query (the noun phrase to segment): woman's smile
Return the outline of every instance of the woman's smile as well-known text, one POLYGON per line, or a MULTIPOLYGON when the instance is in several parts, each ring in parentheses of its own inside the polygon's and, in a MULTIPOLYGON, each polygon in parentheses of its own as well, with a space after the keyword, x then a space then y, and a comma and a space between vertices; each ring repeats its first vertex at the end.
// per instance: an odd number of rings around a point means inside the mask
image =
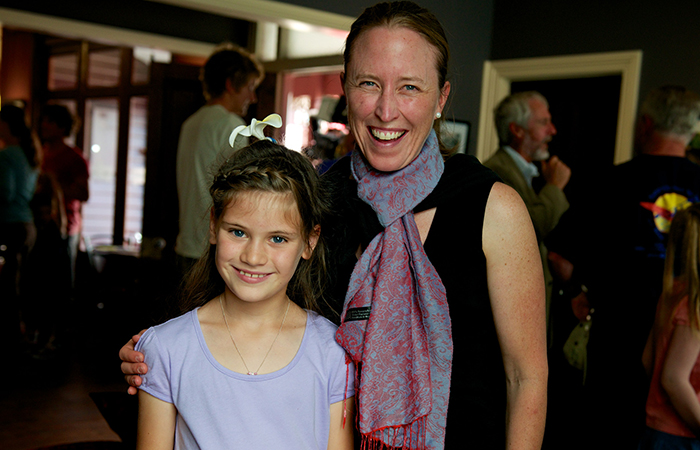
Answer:
POLYGON ((377 27, 367 31, 356 39, 344 79, 344 87, 348 102, 348 115, 349 125, 363 154, 373 168, 380 171, 396 171, 406 166, 419 154, 428 135, 432 129, 436 114, 442 110, 449 94, 450 87, 448 82, 441 89, 438 85, 435 50, 423 37, 414 31, 404 28, 377 27))
POLYGON ((371 134, 379 141, 389 141, 396 140, 404 136, 406 132, 404 131, 383 131, 376 128, 370 127, 371 134))

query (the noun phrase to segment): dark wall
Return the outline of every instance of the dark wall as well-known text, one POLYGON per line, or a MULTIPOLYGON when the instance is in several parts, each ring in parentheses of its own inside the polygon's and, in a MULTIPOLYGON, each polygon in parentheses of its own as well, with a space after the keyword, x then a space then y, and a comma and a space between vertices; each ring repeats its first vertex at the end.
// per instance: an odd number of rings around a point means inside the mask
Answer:
POLYGON ((495 0, 491 59, 500 59, 633 50, 639 49, 643 50, 640 100, 652 89, 664 84, 680 84, 700 93, 700 40, 697 19, 700 15, 700 3, 696 0, 670 0, 662 2, 647 0, 586 1, 572 2, 549 0, 495 0))

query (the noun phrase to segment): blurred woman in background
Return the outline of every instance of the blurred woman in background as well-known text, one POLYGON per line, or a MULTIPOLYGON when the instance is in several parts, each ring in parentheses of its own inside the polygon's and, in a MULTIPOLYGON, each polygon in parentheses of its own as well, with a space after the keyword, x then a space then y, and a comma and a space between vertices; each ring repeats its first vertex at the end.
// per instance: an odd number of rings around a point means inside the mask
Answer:
POLYGON ((3 323, 0 328, 9 341, 13 350, 20 337, 19 320, 19 301, 22 263, 32 247, 36 237, 36 230, 30 205, 34 192, 38 174, 39 156, 39 147, 36 139, 26 123, 24 110, 14 105, 3 105, 0 111, 0 249, 4 258, 4 263, 0 272, 0 297, 3 303, 3 323))

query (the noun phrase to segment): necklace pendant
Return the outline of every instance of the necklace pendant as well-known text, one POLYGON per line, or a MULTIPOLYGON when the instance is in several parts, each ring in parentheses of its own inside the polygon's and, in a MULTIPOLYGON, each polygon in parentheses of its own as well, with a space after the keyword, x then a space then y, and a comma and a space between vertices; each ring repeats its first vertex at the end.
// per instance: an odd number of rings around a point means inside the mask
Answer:
MULTIPOLYGON (((223 319, 232 343, 242 362, 247 371, 247 375, 252 376, 256 376, 258 375, 257 371, 255 372, 250 371, 244 359, 237 346, 230 329, 227 319, 222 300, 223 294, 219 296, 219 301, 221 308, 223 319)), ((285 322, 291 302, 287 297, 287 306, 279 329, 273 341, 259 366, 257 370, 260 370, 275 343, 281 332, 285 322)))

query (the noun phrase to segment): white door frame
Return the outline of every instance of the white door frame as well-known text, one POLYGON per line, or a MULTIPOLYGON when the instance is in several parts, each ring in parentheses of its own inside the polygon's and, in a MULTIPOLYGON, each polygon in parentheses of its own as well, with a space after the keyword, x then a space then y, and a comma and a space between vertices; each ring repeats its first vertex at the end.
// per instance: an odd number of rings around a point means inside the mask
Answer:
POLYGON ((498 103, 510 93, 510 83, 516 81, 524 81, 554 79, 579 78, 615 75, 621 75, 620 97, 614 159, 614 163, 618 164, 631 159, 633 151, 634 128, 637 106, 642 57, 642 50, 563 56, 516 59, 484 62, 481 101, 476 157, 483 162, 497 150, 499 144, 494 122, 493 112, 498 103))

